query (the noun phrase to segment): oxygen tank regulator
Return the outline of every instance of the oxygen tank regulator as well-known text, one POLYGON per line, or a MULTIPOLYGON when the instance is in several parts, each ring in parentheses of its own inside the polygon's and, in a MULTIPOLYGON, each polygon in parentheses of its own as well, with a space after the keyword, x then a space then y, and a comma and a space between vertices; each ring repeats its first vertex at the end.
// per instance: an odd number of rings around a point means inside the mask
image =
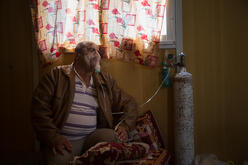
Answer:
POLYGON ((173 53, 169 53, 168 50, 166 50, 162 64, 162 71, 163 83, 166 88, 169 88, 171 86, 170 75, 171 68, 175 67, 175 72, 178 73, 180 68, 186 67, 185 66, 185 61, 184 63, 185 55, 183 52, 181 52, 175 57, 173 53))

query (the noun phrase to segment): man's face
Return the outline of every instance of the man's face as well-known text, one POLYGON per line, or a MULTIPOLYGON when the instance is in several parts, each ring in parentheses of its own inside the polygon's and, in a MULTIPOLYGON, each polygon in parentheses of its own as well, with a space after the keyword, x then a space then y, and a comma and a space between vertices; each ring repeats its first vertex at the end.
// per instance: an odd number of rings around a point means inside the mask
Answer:
POLYGON ((89 71, 94 71, 95 69, 95 68, 100 66, 100 60, 101 58, 99 52, 98 52, 99 50, 98 46, 92 43, 91 43, 86 46, 87 47, 82 48, 82 54, 83 54, 80 59, 81 61, 82 59, 83 65, 85 65, 89 71))

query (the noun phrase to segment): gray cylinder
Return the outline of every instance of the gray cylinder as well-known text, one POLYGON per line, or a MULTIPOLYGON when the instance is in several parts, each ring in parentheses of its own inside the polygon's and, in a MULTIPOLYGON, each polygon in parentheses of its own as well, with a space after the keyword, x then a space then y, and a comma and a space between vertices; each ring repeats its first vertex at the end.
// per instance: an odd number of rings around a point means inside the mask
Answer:
POLYGON ((174 96, 174 126, 175 148, 175 157, 176 165, 189 165, 193 164, 194 156, 194 125, 193 104, 193 94, 192 79, 192 75, 186 71, 182 71, 182 72, 176 74, 174 78, 173 84, 174 96))

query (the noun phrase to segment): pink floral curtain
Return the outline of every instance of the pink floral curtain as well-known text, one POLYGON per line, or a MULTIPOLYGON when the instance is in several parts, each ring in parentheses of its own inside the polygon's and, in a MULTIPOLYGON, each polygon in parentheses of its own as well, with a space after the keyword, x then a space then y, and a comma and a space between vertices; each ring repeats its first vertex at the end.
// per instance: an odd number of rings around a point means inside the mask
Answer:
POLYGON ((50 64, 59 59, 63 49, 74 49, 78 42, 86 40, 95 42, 97 44, 101 45, 101 50, 103 57, 110 59, 117 59, 151 66, 155 66, 157 61, 158 55, 157 51, 159 46, 160 34, 163 22, 164 13, 166 10, 167 0, 37 0, 32 2, 31 8, 34 27, 36 27, 35 31, 38 47, 42 55, 42 64, 50 64))

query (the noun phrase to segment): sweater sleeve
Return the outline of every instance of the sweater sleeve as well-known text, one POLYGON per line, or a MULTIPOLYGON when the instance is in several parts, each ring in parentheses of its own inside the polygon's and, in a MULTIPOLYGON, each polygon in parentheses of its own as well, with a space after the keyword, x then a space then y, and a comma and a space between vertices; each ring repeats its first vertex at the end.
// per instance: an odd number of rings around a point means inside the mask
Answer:
POLYGON ((56 85, 56 69, 55 69, 45 75, 40 81, 34 93, 32 98, 31 111, 31 120, 38 139, 47 146, 52 147, 60 137, 59 133, 58 135, 58 130, 53 122, 52 101, 53 98, 56 85))

